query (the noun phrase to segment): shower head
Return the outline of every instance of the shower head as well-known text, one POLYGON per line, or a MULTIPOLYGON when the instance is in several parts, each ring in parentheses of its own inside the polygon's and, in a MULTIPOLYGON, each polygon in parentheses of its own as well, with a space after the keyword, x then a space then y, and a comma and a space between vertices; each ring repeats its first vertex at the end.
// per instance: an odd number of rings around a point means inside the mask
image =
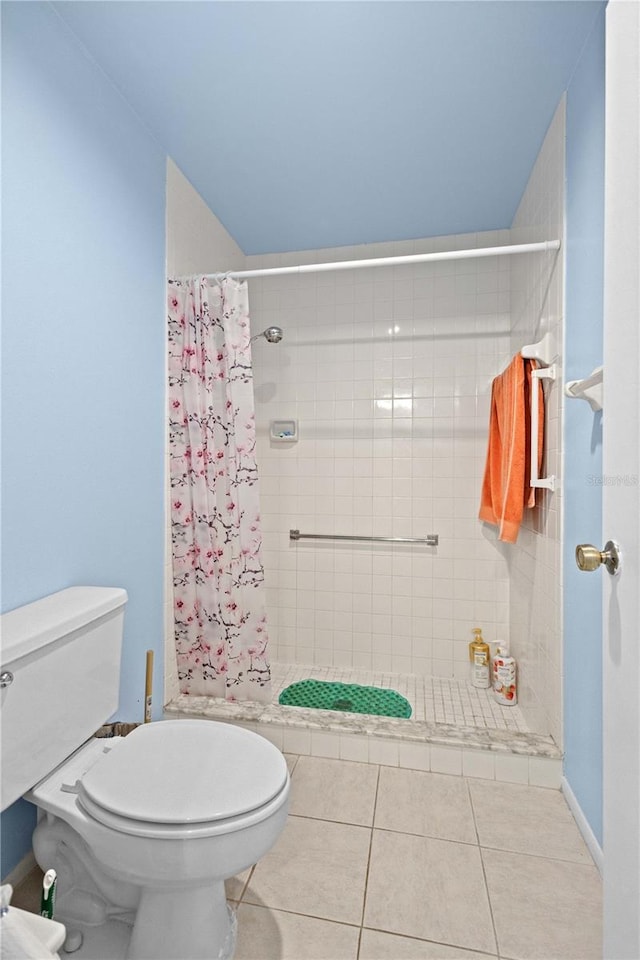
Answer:
POLYGON ((251 338, 251 342, 252 342, 262 336, 270 343, 278 343, 283 337, 283 330, 277 326, 270 326, 260 333, 251 338))

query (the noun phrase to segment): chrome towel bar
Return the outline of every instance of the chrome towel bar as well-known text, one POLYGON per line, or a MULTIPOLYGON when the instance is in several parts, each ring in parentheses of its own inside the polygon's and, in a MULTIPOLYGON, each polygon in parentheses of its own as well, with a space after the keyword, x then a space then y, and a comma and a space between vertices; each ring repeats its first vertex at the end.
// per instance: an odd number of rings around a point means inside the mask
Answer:
POLYGON ((406 543, 421 544, 431 546, 437 546, 439 541, 439 535, 435 534, 431 534, 424 538, 379 537, 373 536, 337 535, 315 534, 306 534, 302 533, 297 529, 290 529, 289 534, 290 540, 295 541, 306 539, 341 541, 377 542, 390 543, 406 543))

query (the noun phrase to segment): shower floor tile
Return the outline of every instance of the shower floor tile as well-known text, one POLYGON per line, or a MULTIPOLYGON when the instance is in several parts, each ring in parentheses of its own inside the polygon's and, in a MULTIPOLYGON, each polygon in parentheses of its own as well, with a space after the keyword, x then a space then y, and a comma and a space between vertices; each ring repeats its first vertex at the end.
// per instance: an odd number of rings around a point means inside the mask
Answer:
POLYGON ((491 690, 476 688, 465 682, 452 679, 367 671, 357 669, 297 664, 276 663, 271 663, 273 698, 275 704, 283 689, 293 683, 307 679, 390 688, 404 696, 412 706, 412 720, 433 722, 468 727, 526 733, 529 729, 518 706, 503 706, 495 702, 491 690))

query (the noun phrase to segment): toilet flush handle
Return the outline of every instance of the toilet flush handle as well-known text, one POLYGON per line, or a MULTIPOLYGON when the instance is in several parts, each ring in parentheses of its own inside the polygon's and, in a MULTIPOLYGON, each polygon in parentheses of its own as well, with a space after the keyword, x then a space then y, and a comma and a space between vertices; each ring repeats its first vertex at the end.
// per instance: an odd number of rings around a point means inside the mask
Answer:
POLYGON ((14 676, 11 671, 5 670, 0 673, 0 688, 4 688, 9 686, 14 680, 14 676))

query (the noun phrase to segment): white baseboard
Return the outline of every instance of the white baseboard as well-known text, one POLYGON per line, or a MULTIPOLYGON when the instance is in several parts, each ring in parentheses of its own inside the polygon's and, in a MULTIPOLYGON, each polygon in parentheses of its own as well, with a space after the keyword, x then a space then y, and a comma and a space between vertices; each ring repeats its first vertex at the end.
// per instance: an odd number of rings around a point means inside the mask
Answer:
POLYGON ((14 888, 26 878, 37 865, 33 852, 29 851, 22 859, 2 881, 3 884, 10 884, 14 888))
POLYGON ((597 868, 602 876, 603 870, 603 851, 584 814, 567 780, 563 777, 561 783, 561 789, 568 805, 597 868))

